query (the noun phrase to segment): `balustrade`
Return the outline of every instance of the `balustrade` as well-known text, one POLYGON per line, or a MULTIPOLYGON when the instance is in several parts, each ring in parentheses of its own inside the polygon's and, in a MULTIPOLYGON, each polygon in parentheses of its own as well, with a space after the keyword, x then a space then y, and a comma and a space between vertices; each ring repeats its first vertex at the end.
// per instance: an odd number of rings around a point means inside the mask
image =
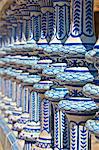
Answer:
MULTIPOLYGON (((96 39, 94 29, 93 0, 20 0, 16 0, 4 14, 5 21, 1 24, 0 31, 0 132, 3 136, 0 140, 4 145, 3 139, 7 141, 11 138, 11 140, 18 139, 18 142, 24 140, 24 150, 73 150, 80 150, 82 149, 91 150, 91 138, 90 133, 94 133, 96 138, 99 139, 99 129, 98 125, 99 119, 99 49, 99 38, 95 45, 96 39), (14 133, 15 136, 8 134, 9 130, 14 133), (5 128, 5 123, 10 129, 5 128), (3 50, 6 53, 2 53, 3 50)), ((9 146, 15 149, 17 145, 13 141, 11 146, 6 141, 5 147, 9 146)))

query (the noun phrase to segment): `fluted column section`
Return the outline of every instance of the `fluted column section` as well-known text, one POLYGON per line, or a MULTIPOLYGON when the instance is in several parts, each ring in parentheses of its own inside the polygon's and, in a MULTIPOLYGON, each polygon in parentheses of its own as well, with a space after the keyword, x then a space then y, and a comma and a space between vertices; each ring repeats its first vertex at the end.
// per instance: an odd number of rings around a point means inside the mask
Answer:
POLYGON ((54 10, 54 22, 55 20, 54 27, 54 34, 53 38, 51 42, 51 44, 62 44, 60 43, 64 44, 68 36, 70 29, 70 0, 53 0, 54 10))
POLYGON ((29 87, 24 86, 22 89, 22 111, 25 113, 29 113, 29 109, 30 105, 29 106, 30 100, 29 102, 30 98, 30 92, 28 88, 29 87))
POLYGON ((96 37, 95 39, 94 24, 93 8, 93 4, 94 0, 73 0, 72 3, 73 8, 72 9, 72 23, 71 32, 69 37, 67 41, 65 42, 70 45, 77 44, 75 45, 79 44, 83 44, 86 48, 88 50, 92 49, 92 48, 95 43, 96 37))
POLYGON ((41 0, 40 2, 41 10, 41 37, 38 43, 39 44, 44 45, 42 44, 47 44, 51 41, 53 34, 53 30, 54 16, 54 10, 52 0, 46 0, 46 3, 45 0, 41 0))
POLYGON ((30 100, 30 120, 36 122, 36 123, 40 121, 40 110, 41 104, 40 106, 41 102, 40 97, 38 93, 37 92, 33 92, 32 90, 30 100))

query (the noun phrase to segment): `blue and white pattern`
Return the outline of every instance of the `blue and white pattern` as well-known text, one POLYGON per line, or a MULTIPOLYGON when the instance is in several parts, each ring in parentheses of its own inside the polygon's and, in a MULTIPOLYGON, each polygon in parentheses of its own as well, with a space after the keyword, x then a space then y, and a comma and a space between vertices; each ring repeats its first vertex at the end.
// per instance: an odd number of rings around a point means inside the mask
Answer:
MULTIPOLYGON (((67 121, 66 124, 68 128, 68 121, 66 120, 64 114, 63 116, 63 112, 60 111, 58 107, 58 102, 63 99, 67 97, 68 93, 68 90, 65 88, 54 88, 49 91, 45 92, 45 97, 53 104, 54 118, 54 123, 53 121, 54 125, 54 148, 62 149, 64 145, 64 140, 63 142, 64 136, 64 131, 66 131, 65 137, 66 139, 66 134, 68 138, 68 131, 70 130, 66 129, 66 125, 64 128, 64 121, 67 121), (57 105, 56 103, 57 101, 57 105)), ((69 144, 69 140, 66 141, 65 139, 66 149, 67 149, 69 144)))
POLYGON ((29 113, 29 105, 30 107, 29 102, 29 89, 26 87, 24 87, 22 92, 23 94, 22 98, 23 98, 22 102, 23 100, 22 106, 23 112, 25 112, 29 113))
POLYGON ((16 96, 17 92, 17 88, 16 83, 15 81, 12 81, 12 98, 13 102, 16 102, 16 98, 17 94, 16 96))
POLYGON ((64 73, 61 73, 57 74, 56 79, 58 80, 56 81, 60 83, 58 84, 64 85, 68 88, 70 93, 68 94, 71 96, 83 96, 82 89, 85 84, 89 82, 89 83, 93 81, 94 79, 94 78, 89 71, 88 68, 84 67, 70 67, 72 68, 67 68, 64 73))
POLYGON ((66 84, 73 85, 83 85, 87 83, 87 82, 91 82, 95 79, 94 78, 90 73, 88 69, 89 68, 83 67, 70 67, 72 68, 67 68, 65 71, 65 73, 61 73, 57 75, 57 78, 58 80, 66 82, 66 84))
POLYGON ((86 129, 86 127, 79 125, 73 122, 71 122, 70 125, 71 131, 70 135, 71 141, 70 146, 71 150, 72 150, 76 149, 74 150, 78 149, 76 150, 81 150, 85 149, 88 150, 90 147, 90 138, 86 129), (89 140, 89 144, 88 142, 89 140))
POLYGON ((70 124, 70 149, 75 150, 73 149, 78 149, 78 150, 82 149, 83 150, 84 148, 86 149, 90 149, 90 138, 88 132, 87 132, 85 127, 83 126, 88 118, 90 118, 94 116, 98 110, 98 108, 95 103, 95 102, 90 99, 91 98, 75 97, 77 98, 72 97, 70 98, 65 99, 67 100, 63 100, 59 102, 59 108, 66 111, 66 115, 69 120, 70 124))
POLYGON ((40 2, 41 8, 41 39, 39 39, 43 42, 40 44, 48 44, 50 42, 53 35, 53 23, 54 19, 53 6, 52 0, 47 0, 45 4, 45 0, 43 0, 40 2))
MULTIPOLYGON (((95 42, 94 28, 93 23, 93 1, 91 0, 81 1, 83 0, 78 1, 80 0, 73 0, 73 21, 72 30, 70 35, 72 38, 76 38, 74 37, 78 38, 78 43, 80 44, 84 43, 82 44, 85 44, 85 47, 88 43, 88 45, 93 47, 93 46, 95 42), (81 42, 79 41, 81 40, 81 42), (85 37, 87 38, 84 38, 85 37), (80 37, 80 40, 79 39, 80 37)), ((91 49, 91 47, 88 48, 87 46, 87 49, 91 49)), ((73 45, 73 43, 70 44, 73 45)))
POLYGON ((76 97, 72 97, 74 98, 68 98, 65 100, 60 101, 59 103, 59 107, 60 109, 65 110, 68 112, 75 113, 73 112, 77 113, 78 111, 78 113, 83 112, 81 113, 89 112, 93 111, 94 114, 98 109, 98 108, 95 103, 95 102, 91 100, 93 99, 88 98, 76 97))
POLYGON ((86 126, 89 131, 90 132, 94 134, 95 134, 96 137, 99 138, 99 117, 97 115, 97 117, 91 120, 89 120, 86 122, 86 126))
POLYGON ((41 120, 42 124, 41 125, 41 131, 45 131, 44 130, 48 132, 49 134, 51 131, 50 120, 51 122, 49 115, 50 117, 50 112, 51 104, 48 100, 44 99, 41 103, 42 109, 42 114, 41 118, 42 116, 41 120))
POLYGON ((62 0, 58 0, 60 1, 53 0, 54 10, 54 20, 55 18, 54 22, 55 20, 54 29, 54 35, 52 39, 51 44, 62 44, 60 43, 64 44, 68 36, 70 27, 70 1, 66 2, 68 1, 62 0))
POLYGON ((65 68, 66 70, 67 64, 65 63, 54 63, 52 64, 48 67, 43 70, 42 73, 47 75, 50 76, 54 76, 60 73, 60 72, 64 72, 65 68))
POLYGON ((33 142, 26 142, 25 140, 24 150, 31 150, 32 148, 32 146, 33 142))
POLYGON ((31 92, 30 103, 30 120, 36 122, 36 123, 40 121, 40 112, 41 104, 40 106, 41 102, 41 101, 38 93, 36 92, 31 92))
POLYGON ((83 88, 83 93, 88 97, 95 99, 95 102, 98 103, 99 101, 99 86, 94 84, 86 84, 83 88))
POLYGON ((67 88, 52 88, 52 89, 46 92, 45 91, 45 96, 47 99, 53 101, 51 102, 57 101, 57 102, 67 97, 69 92, 68 92, 67 88))
POLYGON ((17 84, 17 100, 16 98, 17 107, 22 107, 22 88, 21 84, 17 84))
POLYGON ((53 83, 54 82, 50 81, 44 80, 46 81, 41 81, 36 84, 35 83, 33 87, 38 90, 49 90, 50 88, 53 84, 53 83))

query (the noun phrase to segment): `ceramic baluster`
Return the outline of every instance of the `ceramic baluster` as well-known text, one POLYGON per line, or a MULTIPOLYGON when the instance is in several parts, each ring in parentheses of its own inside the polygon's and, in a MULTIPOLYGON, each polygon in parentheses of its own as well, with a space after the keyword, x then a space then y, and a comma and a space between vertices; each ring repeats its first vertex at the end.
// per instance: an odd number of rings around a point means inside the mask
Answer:
POLYGON ((45 0, 41 0, 40 2, 41 10, 41 37, 39 41, 38 42, 39 45, 43 46, 45 43, 45 46, 48 45, 52 38, 53 34, 53 27, 54 19, 54 15, 53 10, 54 12, 52 0, 47 0, 45 3, 45 0))
POLYGON ((24 85, 22 92, 23 103, 22 101, 23 108, 22 106, 23 110, 24 113, 29 113, 29 103, 28 98, 30 98, 30 95, 28 87, 25 87, 24 85))
POLYGON ((36 42, 36 44, 39 40, 41 31, 41 10, 40 5, 36 2, 35 4, 35 1, 32 5, 33 7, 32 11, 30 13, 32 21, 31 28, 32 26, 33 38, 36 42))
MULTIPOLYGON (((29 122, 30 117, 30 113, 29 115, 30 109, 30 102, 31 92, 30 87, 32 83, 33 85, 34 76, 30 76, 26 77, 22 79, 23 81, 22 87, 23 85, 22 90, 22 111, 23 113, 18 120, 18 124, 17 122, 14 126, 15 130, 16 128, 18 131, 22 131, 22 129, 26 126, 27 122, 28 120, 29 122)), ((39 78, 36 78, 40 80, 40 77, 38 76, 37 77, 39 78)))
POLYGON ((16 84, 15 77, 12 82, 12 101, 15 102, 16 102, 16 98, 17 94, 16 96, 17 90, 16 84))
POLYGON ((94 24, 93 7, 93 0, 74 0, 72 2, 72 21, 70 34, 68 38, 65 43, 65 49, 63 51, 63 55, 66 54, 67 60, 66 58, 68 66, 88 66, 85 61, 85 57, 84 57, 86 52, 92 49, 94 45, 96 40, 94 30, 94 24))
POLYGON ((16 36, 17 24, 16 18, 13 17, 11 21, 12 27, 12 33, 11 40, 12 42, 10 44, 12 47, 15 41, 16 43, 16 36))
POLYGON ((7 28, 9 32, 8 41, 8 45, 12 44, 13 43, 12 32, 12 24, 9 22, 7 22, 7 28))
POLYGON ((90 133, 95 135, 96 140, 99 144, 99 115, 98 115, 92 119, 88 120, 86 123, 86 127, 90 133))
POLYGON ((22 16, 19 16, 20 14, 21 13, 17 14, 18 15, 17 18, 17 29, 16 34, 17 32, 16 43, 17 41, 21 42, 22 38, 22 16))
POLYGON ((51 44, 60 44, 62 43, 63 45, 66 40, 68 36, 70 29, 70 1, 62 0, 53 0, 54 9, 55 21, 54 29, 54 33, 53 40, 52 38, 51 44))
POLYGON ((2 76, 2 88, 1 86, 2 90, 2 95, 1 100, 4 96, 4 78, 2 76))
POLYGON ((27 148, 25 149, 28 150, 29 147, 29 150, 31 150, 32 146, 32 144, 34 144, 39 135, 40 131, 40 107, 41 101, 39 96, 37 92, 33 92, 33 90, 30 95, 30 103, 29 110, 30 116, 29 120, 26 125, 23 129, 19 135, 19 138, 23 139, 24 141, 25 139, 25 146, 23 146, 27 148), (31 147, 30 145, 31 142, 31 147))
POLYGON ((36 41, 37 42, 39 40, 40 36, 40 30, 41 26, 39 25, 41 25, 40 20, 41 22, 41 11, 40 6, 37 2, 31 1, 30 0, 27 4, 27 7, 30 13, 30 40, 34 40, 34 45, 36 41))
POLYGON ((24 37, 25 35, 24 39, 25 38, 27 42, 30 38, 30 12, 27 6, 27 5, 29 1, 22 1, 22 3, 20 3, 20 8, 23 20, 23 30, 22 31, 24 37))
POLYGON ((53 136, 54 142, 54 149, 69 149, 69 126, 68 121, 66 117, 64 112, 59 110, 58 105, 59 101, 63 99, 67 96, 68 92, 66 88, 56 88, 54 89, 55 88, 51 89, 52 90, 46 92, 45 95, 46 98, 50 101, 51 101, 51 102, 53 106, 54 118, 53 122, 54 126, 53 136))
POLYGON ((70 97, 72 98, 66 98, 68 99, 59 102, 59 108, 66 111, 66 115, 70 123, 70 150, 76 149, 77 150, 85 149, 87 150, 91 150, 91 142, 90 144, 91 140, 90 135, 88 133, 86 129, 85 124, 88 119, 93 118, 97 111, 98 110, 96 105, 94 101, 93 102, 90 98, 86 98, 82 97, 83 98, 77 97, 76 98, 70 97))
POLYGON ((0 101, 2 101, 2 96, 4 96, 3 93, 3 80, 2 73, 3 75, 3 70, 2 68, 0 73, 1 81, 1 92, 0 97, 0 101))
POLYGON ((8 90, 9 88, 8 93, 8 97, 11 98, 12 98, 12 83, 11 79, 9 79, 9 83, 8 86, 9 84, 8 90))
MULTIPOLYGON (((41 77, 40 79, 40 76, 35 75, 31 75, 31 78, 29 79, 25 79, 25 83, 27 83, 27 86, 30 91, 30 96, 28 100, 29 104, 29 115, 30 115, 29 119, 26 124, 26 125, 21 132, 20 131, 19 138, 26 140, 25 141, 25 146, 29 146, 31 141, 31 146, 35 140, 38 136, 40 131, 40 100, 39 96, 37 92, 33 92, 32 89, 32 85, 37 82, 40 81, 41 77)), ((29 148, 31 149, 30 146, 29 148)))
POLYGON ((53 82, 49 81, 40 81, 39 83, 34 85, 34 89, 39 93, 41 100, 41 112, 40 110, 41 116, 40 122, 41 124, 41 128, 40 133, 38 139, 37 139, 35 144, 33 144, 33 150, 36 149, 48 149, 52 150, 52 140, 51 131, 52 133, 51 126, 51 104, 44 96, 45 91, 49 89, 53 84, 53 82))
MULTIPOLYGON (((48 56, 51 57, 52 57, 54 54, 56 58, 57 56, 59 60, 57 61, 62 62, 63 60, 61 59, 65 58, 63 56, 63 51, 64 47, 62 46, 66 43, 65 42, 69 35, 70 29, 70 0, 69 1, 63 0, 53 0, 54 16, 54 35, 53 35, 51 40, 50 43, 49 47, 44 48, 44 52, 50 55, 48 56), (61 54, 62 52, 62 57, 64 58, 60 59, 61 54)), ((57 62, 56 59, 55 62, 57 62)))
POLYGON ((29 31, 30 24, 29 15, 29 10, 28 12, 27 7, 24 11, 24 9, 22 10, 23 20, 23 32, 25 36, 26 40, 28 40, 30 35, 28 34, 30 34, 29 31))
POLYGON ((17 97, 16 104, 18 108, 22 107, 22 87, 21 83, 17 83, 17 97))
MULTIPOLYGON (((12 114, 12 115, 9 116, 9 123, 13 125, 14 124, 19 120, 17 119, 20 119, 22 112, 22 106, 23 102, 26 97, 23 97, 23 92, 22 79, 27 77, 28 73, 21 73, 20 71, 20 74, 17 74, 16 79, 16 84, 17 88, 16 93, 16 107, 12 114)), ((15 127, 14 130, 16 129, 15 127)))
POLYGON ((29 120, 29 106, 30 92, 28 88, 27 87, 23 87, 22 90, 22 116, 21 114, 20 119, 19 117, 16 124, 15 122, 13 129, 17 131, 21 131, 25 126, 27 121, 29 120))
POLYGON ((40 37, 41 22, 40 24, 41 20, 41 16, 40 7, 38 3, 33 1, 28 1, 27 4, 27 8, 29 12, 30 16, 29 17, 29 37, 27 41, 27 43, 24 47, 25 50, 27 51, 31 51, 35 50, 37 45, 36 44, 40 37))

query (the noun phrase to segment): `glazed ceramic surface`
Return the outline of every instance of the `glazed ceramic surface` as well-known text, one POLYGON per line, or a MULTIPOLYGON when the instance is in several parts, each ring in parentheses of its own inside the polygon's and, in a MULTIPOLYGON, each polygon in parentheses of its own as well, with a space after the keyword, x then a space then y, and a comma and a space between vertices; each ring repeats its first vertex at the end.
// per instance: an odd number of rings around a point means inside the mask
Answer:
POLYGON ((40 82, 34 85, 33 87, 36 89, 41 90, 41 89, 44 90, 49 90, 50 88, 53 84, 53 82, 51 81, 40 81, 40 82))
POLYGON ((68 94, 68 90, 65 88, 55 88, 51 89, 51 90, 46 92, 45 95, 45 97, 49 99, 49 100, 56 101, 54 100, 59 101, 61 99, 67 98, 66 97, 68 94))
POLYGON ((47 67, 49 67, 50 64, 52 64, 52 60, 50 59, 46 59, 42 60, 39 60, 35 66, 33 67, 36 69, 43 69, 47 67))
POLYGON ((90 132, 94 134, 98 139, 99 137, 99 118, 97 117, 91 120, 89 120, 86 122, 86 126, 89 131, 90 132))
POLYGON ((66 115, 70 123, 70 149, 82 149, 82 147, 86 148, 88 150, 90 149, 90 136, 89 138, 88 133, 85 127, 84 126, 85 122, 89 119, 93 118, 97 111, 98 111, 98 107, 96 106, 95 102, 90 99, 91 98, 77 97, 72 97, 70 98, 65 99, 67 100, 63 100, 59 102, 59 108, 66 111, 66 115), (84 143, 82 142, 86 143, 85 145, 81 143, 84 143))
POLYGON ((83 67, 74 67, 70 68, 67 68, 64 73, 61 74, 61 73, 57 75, 57 79, 61 81, 66 82, 66 84, 75 85, 83 85, 87 83, 88 82, 92 82, 94 78, 90 73, 88 69, 89 68, 83 67))
POLYGON ((94 84, 87 84, 83 87, 83 91, 85 95, 94 99, 97 99, 98 102, 99 96, 99 86, 94 84))
POLYGON ((95 103, 96 102, 94 102, 89 98, 81 98, 83 97, 79 98, 80 97, 76 98, 67 98, 67 100, 62 100, 64 101, 59 102, 59 106, 61 109, 65 109, 66 111, 71 113, 75 112, 76 113, 81 113, 79 112, 84 113, 85 113, 93 111, 94 114, 94 110, 96 112, 98 108, 95 103))
POLYGON ((44 69, 42 73, 43 74, 47 74, 45 75, 52 76, 50 75, 54 76, 59 73, 61 72, 65 72, 63 71, 65 70, 67 66, 66 63, 55 63, 49 66, 49 67, 44 69))

